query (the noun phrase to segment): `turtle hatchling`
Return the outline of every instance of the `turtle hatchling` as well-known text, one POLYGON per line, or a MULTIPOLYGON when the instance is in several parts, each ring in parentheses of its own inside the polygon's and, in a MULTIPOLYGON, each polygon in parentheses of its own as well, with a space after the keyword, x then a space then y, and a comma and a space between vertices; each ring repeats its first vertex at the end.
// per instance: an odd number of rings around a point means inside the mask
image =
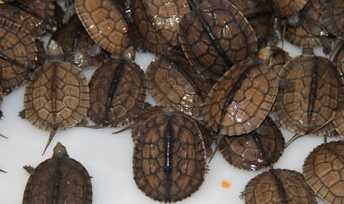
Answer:
POLYGON ((153 115, 140 124, 140 128, 135 131, 135 144, 133 162, 134 179, 138 188, 151 198, 158 201, 168 203, 180 201, 188 197, 196 191, 200 187, 204 180, 205 175, 207 171, 207 157, 205 144, 200 130, 196 121, 190 117, 180 112, 173 112, 155 111, 153 115))
POLYGON ((208 128, 212 128, 214 132, 221 135, 232 136, 240 135, 250 133, 261 125, 269 113, 275 101, 278 90, 278 73, 272 68, 265 63, 262 63, 254 59, 249 58, 235 65, 222 76, 210 91, 205 103, 202 113, 204 117, 204 121, 208 128))
POLYGON ((69 157, 65 147, 59 143, 55 147, 53 157, 47 160, 38 165, 38 167, 34 168, 30 166, 23 167, 29 172, 30 176, 25 188, 23 200, 23 204, 62 204, 92 204, 92 189, 91 178, 83 165, 77 161, 69 157))
POLYGON ((284 139, 282 134, 278 127, 274 123, 268 116, 261 126, 251 133, 242 135, 237 137, 225 137, 220 141, 219 148, 220 151, 226 160, 231 164, 239 168, 251 171, 255 171, 260 169, 271 165, 277 161, 280 157, 284 149, 284 139))
POLYGON ((344 141, 338 141, 336 142, 331 142, 323 144, 315 148, 306 159, 303 168, 303 173, 308 184, 315 193, 319 197, 326 201, 326 203, 335 204, 344 202, 344 180, 343 176, 344 162, 344 141))
POLYGON ((122 58, 123 59, 115 59, 105 62, 101 67, 97 69, 92 78, 89 85, 90 89, 90 108, 88 112, 88 115, 92 121, 101 126, 109 126, 116 127, 128 124, 144 110, 145 92, 144 72, 139 66, 130 60, 122 58))
POLYGON ((32 81, 27 86, 24 99, 24 109, 19 115, 32 123, 32 125, 44 130, 50 131, 49 141, 44 151, 45 151, 58 130, 60 130, 73 127, 81 123, 87 116, 87 111, 89 107, 89 89, 86 79, 82 76, 79 69, 70 63, 66 62, 53 61, 46 64, 34 74, 32 81))
POLYGON ((298 172, 292 170, 280 169, 272 169, 262 173, 257 176, 251 180, 249 182, 246 186, 244 191, 243 196, 245 200, 245 204, 292 204, 317 204, 317 202, 314 194, 305 181, 303 175, 298 172))

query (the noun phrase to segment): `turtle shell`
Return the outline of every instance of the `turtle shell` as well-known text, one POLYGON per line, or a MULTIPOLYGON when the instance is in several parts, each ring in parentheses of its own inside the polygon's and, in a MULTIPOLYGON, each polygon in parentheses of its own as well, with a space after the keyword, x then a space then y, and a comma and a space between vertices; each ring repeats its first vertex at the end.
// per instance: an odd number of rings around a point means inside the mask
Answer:
POLYGON ((188 65, 171 60, 165 57, 160 57, 160 58, 151 63, 148 68, 146 74, 146 79, 147 87, 149 92, 154 98, 158 105, 167 107, 172 110, 180 111, 192 116, 199 116, 200 106, 203 101, 203 96, 204 96, 197 83, 191 74, 188 73, 187 68, 188 65))
POLYGON ((54 156, 51 158, 46 160, 40 164, 38 166, 32 173, 26 185, 23 201, 23 204, 61 203, 86 204, 92 204, 92 189, 91 178, 83 165, 77 161, 69 157, 64 147, 59 142, 54 149, 54 156))
POLYGON ((277 73, 265 63, 260 63, 255 60, 248 59, 235 65, 221 77, 215 85, 214 85, 205 101, 204 107, 202 111, 204 116, 204 120, 207 126, 219 134, 230 136, 246 134, 258 128, 268 115, 277 95, 278 87, 278 73, 277 73))
POLYGON ((124 60, 114 60, 106 62, 98 69, 97 69, 90 82, 90 91, 91 99, 90 101, 91 105, 88 114, 92 121, 99 125, 106 126, 110 125, 114 127, 126 124, 138 116, 143 111, 145 98, 145 90, 144 73, 139 66, 132 62, 122 59, 124 60))
POLYGON ((104 54, 101 50, 99 46, 91 39, 76 15, 74 15, 67 24, 60 29, 54 33, 48 44, 49 54, 57 56, 63 56, 62 58, 67 61, 71 62, 80 68, 85 68, 91 66, 96 68, 100 67, 104 60, 104 54))
POLYGON ((320 20, 321 24, 325 26, 327 29, 327 31, 334 35, 344 37, 344 0, 331 0, 333 1, 328 1, 323 8, 322 13, 320 20))
POLYGON ((163 202, 174 202, 182 200, 188 197, 197 190, 203 182, 206 171, 206 152, 204 142, 196 121, 184 114, 177 112, 170 113, 164 112, 158 112, 143 123, 137 133, 134 151, 133 164, 134 179, 138 188, 142 191, 149 197, 155 200, 163 202))
POLYGON ((274 22, 274 18, 272 10, 272 5, 270 1, 264 0, 231 0, 231 3, 235 5, 243 14, 252 26, 257 36, 259 48, 260 47, 266 46, 267 42, 273 38, 274 26, 273 27, 274 22))
POLYGON ((109 0, 75 0, 75 6, 76 12, 85 28, 89 34, 92 39, 101 47, 105 50, 117 56, 121 56, 124 51, 128 48, 129 44, 128 30, 128 26, 120 10, 113 1, 109 0))
POLYGON ((59 129, 63 129, 73 127, 86 118, 89 105, 89 90, 87 82, 80 74, 80 70, 71 64, 66 62, 56 62, 58 61, 45 64, 42 69, 38 70, 26 89, 24 101, 24 107, 23 116, 35 126, 42 129, 50 131, 55 131, 59 129))
POLYGON ((291 43, 297 46, 304 48, 313 48, 321 46, 321 44, 320 35, 321 29, 317 24, 304 20, 301 25, 295 27, 287 25, 287 29, 285 35, 285 39, 289 41, 291 43))
POLYGON ((282 134, 278 127, 274 123, 268 116, 260 127, 251 133, 236 137, 224 137, 221 141, 219 145, 219 149, 222 154, 227 161, 231 164, 239 168, 251 171, 255 171, 269 166, 276 162, 280 157, 284 149, 284 139, 282 134))
POLYGON ((46 30, 46 28, 43 19, 42 19, 37 16, 32 15, 32 13, 16 7, 6 4, 0 4, 0 20, 2 21, 6 20, 18 24, 19 31, 17 32, 29 32, 35 35, 39 35, 43 34, 46 30))
POLYGON ((344 166, 344 145, 343 141, 337 141, 323 144, 315 148, 306 159, 303 168, 303 173, 308 184, 312 189, 315 193, 315 194, 329 203, 340 203, 344 201, 344 181, 342 176, 342 170, 344 166))
POLYGON ((26 32, 21 32, 17 24, 15 24, 9 21, 4 21, 0 26, 0 85, 6 94, 8 93, 14 88, 21 85, 28 77, 35 67, 37 63, 38 57, 38 49, 34 37, 30 34, 26 32))
POLYGON ((151 0, 132 0, 133 19, 143 39, 143 45, 144 49, 154 53, 159 54, 166 52, 166 49, 172 49, 178 46, 179 23, 184 15, 190 12, 189 6, 187 0, 161 0, 157 1, 151 0))
POLYGON ((316 204, 317 202, 313 193, 309 187, 308 187, 302 174, 292 170, 278 169, 271 169, 271 170, 264 172, 260 174, 254 178, 247 184, 243 193, 244 198, 246 204, 267 204, 265 203, 274 204, 286 203, 309 204, 316 204))
POLYGON ((310 0, 272 0, 273 6, 276 13, 281 17, 290 17, 297 14, 300 10, 301 11, 310 0))
POLYGON ((209 70, 212 74, 212 79, 216 80, 228 69, 234 64, 245 59, 249 56, 254 54, 257 50, 257 39, 254 31, 252 27, 241 12, 230 2, 227 0, 215 0, 211 1, 203 1, 198 6, 198 3, 192 3, 192 12, 184 16, 180 24, 180 42, 184 53, 191 65, 197 65, 209 70))
POLYGON ((276 102, 276 115, 282 126, 300 135, 308 134, 322 127, 332 119, 335 113, 338 103, 339 83, 336 70, 334 65, 332 62, 325 58, 317 56, 304 54, 295 58, 287 63, 284 68, 280 85, 280 90, 276 102))

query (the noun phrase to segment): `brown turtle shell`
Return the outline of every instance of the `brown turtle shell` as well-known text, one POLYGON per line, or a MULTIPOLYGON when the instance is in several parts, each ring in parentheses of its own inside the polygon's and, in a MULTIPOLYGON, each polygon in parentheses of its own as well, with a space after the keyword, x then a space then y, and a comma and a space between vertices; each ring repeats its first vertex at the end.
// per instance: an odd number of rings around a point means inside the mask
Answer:
POLYGON ((62 56, 62 59, 66 61, 71 62, 80 68, 93 67, 97 68, 101 66, 104 60, 104 54, 101 50, 99 46, 91 39, 76 15, 74 15, 67 24, 60 29, 54 33, 48 44, 48 50, 50 55, 58 56, 62 56))
POLYGON ((241 12, 230 2, 227 0, 214 0, 212 1, 203 1, 199 4, 196 2, 191 3, 192 7, 192 12, 184 16, 180 24, 180 42, 184 53, 191 65, 197 65, 209 70, 212 75, 212 79, 216 80, 228 69, 234 64, 245 59, 249 56, 254 54, 257 50, 257 39, 254 31, 252 27, 241 12))
POLYGON ((220 78, 210 91, 202 111, 204 116, 204 120, 207 126, 219 134, 230 136, 246 134, 258 128, 268 115, 277 95, 278 87, 278 73, 277 73, 265 63, 260 63, 255 60, 248 59, 235 65, 220 78))
POLYGON ((27 32, 31 33, 35 35, 39 35, 43 34, 46 30, 45 23, 44 25, 44 20, 38 17, 39 16, 34 16, 32 13, 16 7, 6 4, 1 4, 0 2, 0 22, 5 20, 8 21, 18 24, 19 32, 27 32))
POLYGON ((266 46, 267 42, 271 40, 272 40, 273 36, 274 28, 273 24, 274 22, 274 18, 272 10, 272 5, 270 1, 268 0, 231 0, 231 3, 235 5, 243 14, 252 26, 256 34, 258 41, 259 48, 260 47, 266 46))
POLYGON ((14 88, 21 85, 33 70, 36 66, 38 58, 38 49, 36 45, 34 37, 30 34, 26 32, 21 32, 17 24, 15 24, 9 21, 3 21, 0 25, 0 85, 6 94, 8 93, 14 88))
POLYGON ((75 6, 76 12, 85 28, 89 34, 92 39, 101 47, 112 54, 117 56, 121 56, 124 51, 128 48, 129 43, 128 30, 128 26, 121 12, 114 2, 110 0, 75 0, 75 6))
POLYGON ((285 35, 285 39, 287 40, 291 43, 302 48, 313 48, 321 46, 321 42, 320 37, 321 28, 316 24, 309 21, 304 20, 301 24, 301 25, 295 27, 287 25, 287 29, 285 35))
POLYGON ((158 105, 164 106, 169 108, 170 110, 174 110, 183 112, 186 114, 197 117, 199 114, 201 104, 203 101, 203 94, 198 85, 193 76, 188 73, 187 67, 188 65, 172 60, 165 57, 161 57, 156 60, 150 64, 146 72, 146 82, 148 91, 154 98, 158 105))
POLYGON ((24 107, 23 116, 35 126, 48 131, 55 131, 59 129, 72 128, 86 118, 89 105, 89 90, 87 82, 80 74, 80 70, 71 64, 66 62, 59 62, 51 62, 44 65, 41 70, 38 70, 26 89, 24 101, 24 107))
POLYGON ((91 120, 95 122, 97 125, 106 126, 111 126, 115 127, 126 124, 138 116, 144 109, 145 91, 144 72, 139 66, 132 62, 123 59, 121 60, 114 60, 106 62, 98 69, 97 69, 90 82, 89 87, 90 85, 91 105, 88 114, 91 120))
POLYGON ((343 141, 337 141, 323 144, 315 148, 306 159, 303 168, 303 173, 308 184, 312 189, 316 195, 323 199, 328 203, 340 203, 344 201, 344 180, 342 176, 342 170, 344 166, 344 145, 343 141))
POLYGON ((53 157, 39 164, 37 168, 33 169, 30 167, 24 167, 31 170, 32 170, 31 175, 26 185, 23 201, 23 204, 32 204, 61 203, 86 204, 92 204, 92 189, 91 178, 83 165, 77 161, 69 157, 64 147, 59 142, 54 149, 54 153, 53 157))
POLYGON ((338 102, 339 83, 337 73, 334 64, 326 58, 312 55, 306 55, 304 54, 297 57, 287 63, 284 68, 280 85, 280 90, 276 102, 276 115, 282 126, 300 135, 308 134, 322 127, 331 120, 332 120, 336 110, 338 102))
POLYGON ((221 141, 219 145, 219 149, 222 154, 227 161, 231 164, 239 168, 251 171, 255 171, 269 166, 276 162, 280 157, 284 149, 284 139, 282 134, 278 127, 274 123, 268 116, 260 127, 251 133, 236 137, 224 137, 221 141))
POLYGON ((273 6, 276 13, 281 17, 290 17, 297 14, 297 13, 303 9, 308 2, 310 0, 272 0, 273 6))
POLYGON ((189 6, 187 0, 161 0, 157 1, 151 0, 132 0, 132 9, 133 19, 143 39, 143 45, 144 49, 157 54, 165 53, 167 49, 172 49, 178 46, 179 23, 184 15, 190 12, 189 6))
POLYGON ((243 193, 245 200, 245 204, 279 204, 283 203, 298 204, 316 204, 317 202, 313 193, 306 183, 304 178, 301 174, 297 172, 292 170, 278 169, 271 169, 271 170, 264 172, 260 174, 254 178, 247 184, 243 193))
POLYGON ((142 124, 136 133, 137 133, 134 151, 133 163, 134 179, 139 189, 152 199, 163 202, 174 202, 182 200, 188 197, 197 190, 203 182, 207 167, 206 162, 206 152, 204 142, 196 121, 184 114, 179 112, 168 113, 166 112, 158 112, 142 124))

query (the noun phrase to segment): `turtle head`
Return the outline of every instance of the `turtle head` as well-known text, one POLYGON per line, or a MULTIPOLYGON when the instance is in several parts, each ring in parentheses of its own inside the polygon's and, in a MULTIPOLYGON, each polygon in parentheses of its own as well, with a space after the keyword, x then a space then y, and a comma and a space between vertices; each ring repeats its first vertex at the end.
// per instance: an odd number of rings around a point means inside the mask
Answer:
POLYGON ((68 154, 66 149, 65 146, 60 143, 56 143, 58 144, 54 147, 54 150, 53 157, 58 158, 68 157, 68 154))

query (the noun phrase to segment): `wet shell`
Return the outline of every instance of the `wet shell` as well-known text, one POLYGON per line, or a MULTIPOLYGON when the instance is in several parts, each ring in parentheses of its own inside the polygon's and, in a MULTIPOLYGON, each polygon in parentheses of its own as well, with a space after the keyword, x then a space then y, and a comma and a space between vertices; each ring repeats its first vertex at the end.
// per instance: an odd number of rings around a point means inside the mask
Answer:
POLYGON ((280 85, 280 91, 277 98, 276 105, 277 110, 276 115, 280 121, 283 127, 301 135, 308 134, 322 127, 330 121, 334 116, 337 105, 339 87, 339 83, 335 67, 332 62, 325 58, 312 55, 302 55, 290 61, 284 68, 280 85))
POLYGON ((289 17, 295 15, 304 8, 307 3, 310 0, 272 0, 272 1, 275 11, 279 16, 284 17, 289 17))
POLYGON ((75 6, 76 12, 85 28, 89 34, 92 39, 101 47, 114 55, 119 56, 126 50, 129 44, 128 30, 128 26, 121 12, 114 3, 113 1, 109 0, 75 0, 75 6))
POLYGON ((234 64, 245 59, 249 56, 254 54, 257 50, 257 39, 254 30, 240 11, 227 0, 215 0, 213 1, 204 1, 198 5, 196 2, 192 3, 193 7, 192 12, 184 16, 180 25, 180 42, 185 55, 191 64, 201 66, 208 69, 212 74, 212 79, 216 80, 230 67, 234 64))
POLYGON ((186 14, 190 12, 189 6, 187 0, 161 0, 157 1, 151 0, 133 0, 132 5, 133 19, 138 28, 138 29, 142 36, 143 40, 143 47, 149 51, 158 54, 165 53, 167 49, 175 48, 179 45, 178 40, 179 28, 179 24, 182 17, 186 14))
POLYGON ((31 33, 35 35, 39 35, 43 34, 46 30, 46 28, 43 19, 39 18, 39 17, 32 15, 32 13, 26 11, 10 5, 4 4, 0 4, 0 22, 4 21, 4 20, 12 22, 18 25, 19 31, 20 32, 27 32, 31 33))
POLYGON ((89 91, 87 82, 80 74, 80 70, 75 67, 71 64, 66 62, 51 62, 44 65, 43 68, 36 73, 31 82, 26 89, 24 107, 23 116, 35 126, 42 129, 50 131, 55 131, 59 129, 63 129, 73 127, 86 118, 88 107, 89 109, 89 91))
POLYGON ((24 192, 23 204, 31 204, 60 203, 87 204, 92 204, 92 189, 91 178, 85 168, 77 161, 69 157, 65 149, 61 144, 57 144, 54 150, 54 157, 43 162, 35 169, 31 169, 31 167, 24 167, 33 171, 29 179, 24 192))
POLYGON ((105 126, 109 125, 115 127, 129 123, 142 112, 144 107, 145 93, 144 74, 140 67, 132 62, 124 60, 114 60, 106 62, 101 68, 97 69, 90 82, 91 107, 88 114, 92 121, 99 125, 105 126))
POLYGON ((207 126, 220 134, 229 136, 247 134, 259 127, 260 125, 265 119, 274 103, 278 89, 278 77, 276 72, 264 63, 259 63, 253 60, 248 59, 234 66, 222 76, 210 91, 203 110, 204 120, 207 126))
POLYGON ((285 36, 286 40, 295 45, 304 48, 313 48, 321 46, 320 36, 321 28, 316 24, 312 23, 308 21, 304 21, 302 24, 296 27, 291 26, 287 26, 287 28, 285 36))
POLYGON ((337 142, 332 142, 325 144, 323 144, 314 149, 310 155, 306 159, 303 168, 303 173, 308 184, 312 189, 315 193, 315 194, 329 203, 340 203, 344 201, 344 181, 342 175, 342 170, 344 166, 344 144, 341 140, 337 142))
POLYGON ((134 177, 136 184, 146 195, 155 200, 163 202, 174 202, 182 200, 188 197, 197 190, 203 182, 206 171, 206 154, 204 142, 196 121, 189 117, 181 113, 167 113, 161 112, 146 120, 137 133, 133 159, 134 177))
POLYGON ((188 73, 187 67, 188 65, 176 62, 165 57, 161 57, 150 64, 147 70, 146 75, 146 79, 147 87, 149 92, 154 98, 159 105, 167 107, 173 110, 184 112, 186 114, 197 117, 199 113, 200 106, 203 101, 203 94, 198 85, 193 76, 188 73))
POLYGON ((36 65, 38 57, 38 49, 35 43, 35 40, 33 36, 26 32, 20 32, 18 26, 9 21, 5 21, 0 25, 0 85, 5 93, 9 93, 14 87, 20 86, 34 69, 36 65))
POLYGON ((80 68, 83 68, 91 66, 96 68, 100 67, 104 60, 104 54, 101 50, 99 46, 90 38, 88 34, 79 20, 77 16, 73 16, 68 23, 56 32, 53 35, 49 42, 48 49, 50 55, 58 56, 62 56, 62 60, 63 59, 74 64, 80 68))
POLYGON ((227 161, 231 164, 239 168, 251 171, 255 171, 260 169, 271 165, 277 161, 280 157, 284 149, 284 140, 283 136, 281 132, 271 119, 268 116, 261 126, 254 131, 249 134, 247 134, 237 137, 224 137, 219 145, 219 149, 222 154, 227 161))
POLYGON ((247 185, 243 194, 246 204, 279 204, 283 203, 304 204, 316 204, 317 202, 314 195, 311 190, 307 185, 303 176, 299 173, 295 171, 289 170, 273 169, 266 172, 261 173, 250 181, 247 185))

